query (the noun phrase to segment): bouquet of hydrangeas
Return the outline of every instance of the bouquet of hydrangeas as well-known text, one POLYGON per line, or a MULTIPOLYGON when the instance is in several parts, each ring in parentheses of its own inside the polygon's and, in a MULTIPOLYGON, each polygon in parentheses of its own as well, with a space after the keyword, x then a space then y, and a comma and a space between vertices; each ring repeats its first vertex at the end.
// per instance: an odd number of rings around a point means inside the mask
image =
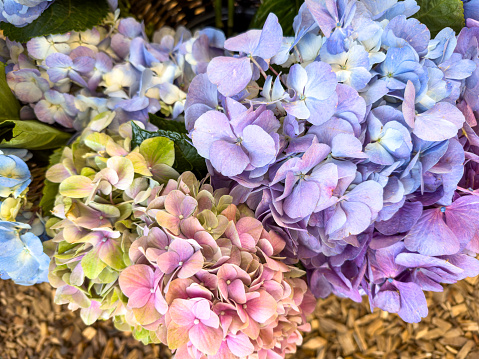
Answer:
MULTIPOLYGON (((86 324, 111 318, 118 329, 130 331, 144 343, 163 343, 175 352, 175 358, 283 358, 302 344, 302 333, 310 330, 308 318, 315 306, 315 299, 333 294, 360 302, 367 295, 371 307, 398 314, 405 322, 415 323, 428 315, 425 291, 442 291, 442 286, 479 274, 479 179, 479 134, 476 116, 479 109, 479 22, 477 1, 458 2, 467 19, 461 31, 421 23, 423 11, 415 0, 306 0, 289 26, 269 12, 261 28, 226 39, 222 31, 208 27, 193 33, 184 28, 163 28, 148 37, 144 25, 133 18, 121 18, 115 1, 90 9, 94 23, 30 35, 45 16, 59 13, 64 5, 51 1, 0 1, 0 21, 7 37, 0 40, 0 56, 7 76, 0 78, 0 97, 6 118, 0 114, 0 148, 11 148, 0 153, 0 276, 27 285, 48 280, 56 290, 55 302, 78 310, 86 324), (32 177, 26 162, 32 156, 45 166, 43 196, 28 195, 32 177)), ((72 6, 88 8, 90 0, 81 5, 72 0, 72 6)))

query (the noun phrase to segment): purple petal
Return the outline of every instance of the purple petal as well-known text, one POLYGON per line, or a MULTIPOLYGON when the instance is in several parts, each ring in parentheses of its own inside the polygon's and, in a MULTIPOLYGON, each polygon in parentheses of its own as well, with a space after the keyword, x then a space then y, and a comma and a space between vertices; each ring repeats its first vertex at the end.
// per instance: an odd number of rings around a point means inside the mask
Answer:
POLYGON ((223 113, 216 111, 208 111, 197 119, 194 130, 191 134, 193 143, 199 154, 204 158, 209 159, 210 149, 214 142, 222 139, 226 140, 235 141, 236 139, 231 129, 230 123, 227 117, 223 113))
POLYGON ((393 235, 399 233, 403 233, 409 231, 417 222, 421 216, 423 208, 422 203, 418 202, 406 202, 402 208, 388 220, 386 221, 375 222, 375 226, 378 231, 385 235, 393 235))
POLYGON ((236 144, 220 140, 221 141, 216 141, 211 145, 208 156, 214 168, 224 176, 230 177, 238 175, 244 171, 250 162, 249 158, 244 152, 242 148, 236 144))
POLYGON ((276 55, 280 50, 283 38, 283 33, 282 28, 278 21, 277 15, 270 13, 267 18, 263 27, 259 41, 257 46, 254 50, 252 54, 254 56, 258 56, 264 59, 269 59, 276 55))
POLYGON ((234 96, 244 90, 252 78, 253 74, 249 57, 238 58, 230 57, 215 57, 208 66, 207 71, 209 80, 214 84, 218 86, 218 91, 225 96, 228 97, 234 96))
POLYGON ((255 125, 251 125, 246 127, 243 131, 243 140, 241 144, 248 151, 250 160, 252 165, 259 168, 264 166, 272 162, 276 156, 276 150, 275 143, 272 137, 267 133, 260 127, 255 125))
POLYGON ((416 224, 413 226, 404 240, 407 249, 421 253, 421 254, 435 256, 439 255, 456 254, 460 248, 460 243, 454 234, 444 221, 444 216, 440 209, 438 208, 424 211, 423 214, 416 224))
POLYGON ((426 317, 428 313, 428 309, 426 299, 424 294, 421 288, 415 283, 409 282, 411 283, 396 282, 395 280, 395 284, 399 291, 401 299, 401 307, 398 313, 401 318, 405 321, 409 323, 417 323, 421 321, 421 318, 426 317))
POLYGON ((442 141, 456 136, 459 129, 461 129, 465 121, 465 117, 458 108, 449 103, 441 102, 436 104, 433 108, 423 113, 416 116, 416 119, 413 133, 421 139, 428 141, 442 141))
POLYGON ((316 207, 317 203, 319 199, 319 189, 316 183, 311 181, 301 180, 296 186, 290 196, 288 196, 284 202, 284 209, 286 214, 292 218, 305 218, 313 213, 316 207), (301 205, 297 204, 301 203, 301 205))

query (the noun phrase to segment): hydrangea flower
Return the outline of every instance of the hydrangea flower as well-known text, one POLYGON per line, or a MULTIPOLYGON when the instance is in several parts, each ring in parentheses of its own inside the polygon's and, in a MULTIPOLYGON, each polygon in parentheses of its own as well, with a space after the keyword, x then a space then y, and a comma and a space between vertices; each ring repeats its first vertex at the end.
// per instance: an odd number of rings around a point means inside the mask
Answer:
MULTIPOLYGON (((324 297, 332 293, 359 301, 366 293, 372 305, 399 314, 405 321, 416 322, 428 314, 423 290, 441 290, 440 283, 450 283, 477 272, 477 261, 473 258, 479 249, 475 225, 455 224, 479 214, 475 199, 479 185, 477 173, 479 160, 476 111, 479 107, 477 79, 477 21, 468 18, 466 28, 456 37, 452 29, 443 29, 433 40, 426 25, 408 18, 420 9, 415 1, 343 0, 310 0, 303 5, 294 21, 294 37, 284 37, 273 58, 255 57, 252 51, 225 47, 240 54, 212 59, 207 74, 194 79, 187 95, 187 128, 198 153, 206 158, 213 185, 226 186, 255 212, 256 218, 286 239, 285 256, 298 258, 307 270, 310 288, 317 297, 324 297), (272 112, 266 132, 278 144, 274 147, 264 138, 253 147, 238 134, 236 126, 248 126, 260 117, 231 116, 236 113, 253 114, 264 108, 272 112), (215 76, 214 70, 218 64, 235 70, 235 76, 215 76), (268 158, 258 168, 251 159, 271 153, 274 158, 268 158), (457 260, 452 266, 444 263, 453 258, 457 260), (279 74, 271 64, 282 66, 279 74), (394 262, 397 255, 404 259, 394 262)), ((244 294, 233 287, 245 282, 241 272, 228 269, 221 279, 222 295, 244 302, 244 294), (223 277, 231 282, 226 289, 223 277)), ((248 41, 252 32, 232 39, 248 41)))
POLYGON ((28 25, 39 17, 42 13, 54 0, 2 0, 0 3, 0 22, 7 22, 12 24, 17 27, 22 27, 28 25))
POLYGON ((27 165, 22 159, 14 155, 9 155, 3 154, 0 150, 0 196, 5 198, 13 195, 16 199, 28 187, 31 182, 31 175, 27 165))
POLYGON ((0 272, 7 274, 2 276, 2 279, 13 279, 17 284, 24 285, 30 285, 47 281, 47 277, 50 258, 43 251, 42 242, 37 236, 30 232, 25 232, 26 229, 30 229, 30 226, 19 223, 0 221, 0 246, 1 250, 0 261, 0 272))
MULTIPOLYGON (((80 204, 63 219, 59 219, 52 227, 61 241, 67 241, 73 247, 60 255, 58 246, 50 277, 51 282, 57 289, 57 301, 92 313, 91 319, 113 317, 135 333, 148 332, 146 342, 162 342, 179 355, 207 355, 218 358, 230 351, 239 355, 252 355, 261 351, 272 351, 271 355, 282 356, 295 350, 292 338, 301 338, 300 331, 307 331, 306 316, 314 308, 314 301, 304 281, 294 277, 293 268, 281 262, 279 256, 285 245, 284 239, 272 231, 266 231, 260 222, 232 203, 234 199, 225 189, 214 192, 211 186, 198 182, 192 174, 187 172, 176 181, 171 179, 164 187, 155 184, 149 188, 145 178, 140 177, 122 195, 132 203, 127 219, 138 226, 138 230, 124 228, 117 256, 130 264, 125 269, 117 269, 106 263, 93 273, 98 264, 87 259, 95 249, 90 247, 93 238, 98 238, 100 243, 107 243, 110 239, 105 237, 114 223, 126 222, 118 217, 113 208, 120 210, 127 204, 119 202, 117 207, 90 201, 89 206, 103 212, 104 222, 86 226, 91 219, 83 218, 89 215, 85 205, 80 204), (72 285, 85 287, 91 284, 100 297, 90 297, 73 290, 72 285), (100 283, 109 280, 110 291, 103 292, 94 282, 100 283), (267 332, 272 334, 267 344, 261 338, 267 332), (289 330, 278 330, 287 325, 289 330), (70 270, 70 276, 62 275, 70 270)), ((63 180, 56 214, 61 216, 72 192, 66 192, 63 180)), ((99 141, 100 133, 87 141, 95 148, 99 141)), ((99 196, 104 196, 99 188, 95 190, 99 196)))

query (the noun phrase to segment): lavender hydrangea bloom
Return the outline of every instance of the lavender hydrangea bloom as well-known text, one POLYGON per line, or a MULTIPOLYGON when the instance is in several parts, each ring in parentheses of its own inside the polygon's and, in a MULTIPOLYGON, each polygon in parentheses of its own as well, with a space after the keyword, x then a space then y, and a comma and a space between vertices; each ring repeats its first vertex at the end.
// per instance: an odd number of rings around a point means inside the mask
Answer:
POLYGON ((306 3, 313 17, 327 38, 326 45, 328 52, 334 55, 347 51, 348 47, 345 42, 346 38, 352 33, 353 29, 351 25, 352 20, 355 14, 357 2, 352 0, 306 0, 306 3))
POLYGON ((37 117, 40 121, 52 124, 56 122, 68 128, 73 127, 73 120, 78 111, 74 104, 74 100, 73 96, 53 90, 50 90, 44 93, 44 98, 35 105, 34 110, 37 117))
POLYGON ((45 92, 49 90, 50 86, 47 80, 41 77, 40 71, 33 69, 21 69, 23 70, 9 72, 7 75, 7 83, 19 100, 28 103, 33 103, 42 99, 45 92))
POLYGON ((305 68, 298 64, 292 66, 287 80, 287 86, 295 91, 295 95, 291 102, 282 104, 288 114, 292 115, 300 119, 306 119, 314 125, 318 125, 328 120, 334 113, 335 107, 337 103, 337 96, 335 90, 337 82, 336 77, 330 66, 325 63, 319 62, 313 62, 305 68))
POLYGON ((463 1, 464 11, 464 16, 466 19, 469 18, 477 20, 479 19, 479 1, 477 0, 461 0, 463 1))
POLYGON ((407 249, 418 252, 424 255, 437 256, 455 254, 473 238, 477 229, 476 221, 472 219, 476 215, 479 208, 479 200, 474 196, 462 197, 455 201, 449 206, 445 206, 426 210, 416 224, 410 231, 406 237, 404 242, 407 249))
POLYGON ((412 82, 408 81, 405 92, 405 96, 403 106, 403 112, 406 123, 413 129, 413 133, 421 139, 428 141, 442 141, 454 137, 463 125, 465 121, 464 115, 452 104, 445 102, 440 102, 436 104, 430 109, 425 112, 418 114, 415 113, 415 102, 416 94, 414 86, 412 82))
POLYGON ((240 174, 244 171, 267 166, 276 158, 277 150, 276 144, 279 139, 277 133, 269 133, 269 129, 276 126, 277 121, 273 114, 270 110, 265 110, 264 106, 254 111, 247 110, 244 106, 231 99, 227 99, 227 114, 216 111, 209 111, 202 115, 195 123, 194 129, 191 133, 192 140, 200 155, 209 160, 215 169, 220 173, 226 176, 235 176, 240 174))
POLYGON ((414 49, 419 56, 423 56, 427 54, 427 50, 430 38, 430 32, 426 25, 422 24, 416 19, 408 19, 403 14, 392 19, 388 24, 384 30, 382 38, 382 41, 385 46, 392 47, 400 47, 409 46, 414 49))
POLYGON ((48 68, 47 72, 51 81, 55 83, 68 78, 83 87, 87 87, 88 85, 84 78, 80 75, 91 72, 95 65, 95 59, 87 56, 80 56, 73 59, 66 55, 59 53, 55 53, 48 56, 45 61, 46 65, 48 68))
POLYGON ((375 293, 373 302, 371 303, 373 307, 378 307, 392 313, 396 313, 404 320, 410 323, 420 322, 421 318, 427 316, 428 310, 425 296, 420 286, 407 277, 407 273, 404 272, 406 268, 396 263, 395 258, 401 253, 405 251, 403 242, 400 242, 386 248, 377 250, 374 254, 370 256, 371 264, 372 281, 376 284, 373 289, 375 293))
POLYGON ((269 59, 276 55, 280 49, 283 35, 282 29, 278 22, 278 18, 273 13, 269 15, 262 30, 251 30, 243 34, 227 40, 224 44, 225 49, 241 53, 238 57, 218 57, 213 59, 208 66, 207 72, 210 81, 218 86, 218 91, 225 96, 232 96, 237 94, 243 90, 251 80, 253 76, 252 61, 258 63, 261 67, 265 59, 269 59))
POLYGON ((348 52, 344 52, 337 54, 330 54, 326 47, 322 46, 320 53, 321 60, 331 65, 334 72, 336 72, 338 82, 348 85, 357 90, 363 89, 372 78, 370 71, 369 55, 363 47, 359 45, 355 45, 350 48, 348 52))
POLYGON ((54 0, 0 0, 0 22, 7 22, 12 24, 17 27, 23 27, 29 24, 38 18, 42 13, 54 0))
POLYGON ((421 65, 419 64, 417 55, 413 49, 407 46, 405 47, 397 48, 395 47, 388 49, 385 60, 374 69, 374 71, 381 75, 382 81, 386 82, 388 89, 393 90, 401 90, 405 88, 408 81, 411 81, 414 85, 418 93, 421 88, 421 81, 424 76, 424 71, 421 65))

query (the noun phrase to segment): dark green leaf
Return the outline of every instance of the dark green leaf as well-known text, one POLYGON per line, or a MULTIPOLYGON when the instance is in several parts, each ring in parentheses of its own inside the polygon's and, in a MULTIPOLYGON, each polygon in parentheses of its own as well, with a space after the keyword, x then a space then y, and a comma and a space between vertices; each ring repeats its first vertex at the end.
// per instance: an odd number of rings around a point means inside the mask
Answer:
MULTIPOLYGON (((5 69, 5 65, 0 61, 0 122, 10 119, 18 119, 19 117, 20 105, 12 92, 9 87, 6 80, 5 69)), ((0 129, 0 138, 2 135, 2 129, 0 129)))
POLYGON ((446 27, 450 27, 458 33, 465 25, 463 2, 460 0, 417 0, 417 4, 422 8, 413 16, 427 26, 431 32, 431 36, 433 37, 440 31, 446 27))
POLYGON ((32 150, 38 150, 53 149, 65 145, 71 136, 70 134, 63 132, 44 123, 32 120, 25 121, 19 120, 5 120, 0 123, 0 148, 22 148, 32 150))
POLYGON ((251 28, 260 29, 262 28, 269 14, 274 13, 278 18, 279 22, 282 26, 284 35, 289 36, 294 35, 293 27, 292 27, 294 19, 298 12, 304 0, 264 0, 258 10, 250 26, 251 28))
POLYGON ((174 142, 175 148, 175 161, 173 168, 180 173, 187 171, 191 171, 201 177, 207 173, 205 160, 199 155, 186 134, 167 130, 159 130, 155 132, 146 131, 142 129, 133 122, 132 123, 132 134, 133 132, 132 145, 133 148, 138 146, 146 139, 159 136, 168 138, 174 142))
POLYGON ((9 39, 23 43, 28 41, 34 37, 51 35, 52 34, 63 34, 72 31, 84 31, 92 28, 102 22, 109 12, 109 7, 106 0, 57 0, 36 20, 24 27, 19 28, 7 23, 0 23, 0 28, 9 39))
MULTIPOLYGON (((40 202, 40 206, 45 214, 43 215, 48 215, 54 206, 55 198, 58 193, 59 183, 54 183, 46 179, 45 179, 44 183, 43 194, 40 202)), ((60 162, 63 150, 63 147, 58 149, 50 156, 49 164, 48 168, 60 162)))
POLYGON ((185 128, 184 122, 177 121, 165 119, 158 116, 154 114, 149 114, 149 118, 150 122, 156 126, 161 130, 165 130, 170 131, 182 133, 187 133, 186 126, 185 128))

